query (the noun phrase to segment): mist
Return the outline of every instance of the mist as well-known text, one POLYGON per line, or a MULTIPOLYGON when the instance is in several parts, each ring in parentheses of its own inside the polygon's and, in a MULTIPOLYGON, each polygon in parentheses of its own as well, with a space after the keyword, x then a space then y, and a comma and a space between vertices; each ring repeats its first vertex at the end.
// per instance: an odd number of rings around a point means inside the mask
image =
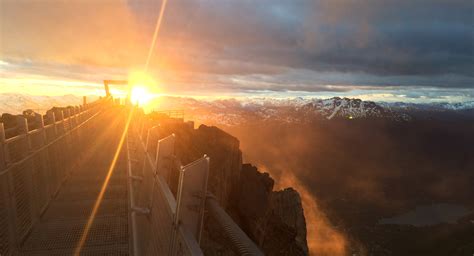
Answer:
POLYGON ((260 167, 260 171, 269 172, 276 182, 276 188, 294 187, 301 194, 308 230, 308 245, 312 255, 351 255, 352 251, 365 254, 368 241, 375 239, 365 228, 369 226, 378 227, 378 222, 381 218, 393 216, 419 205, 441 202, 455 203, 474 209, 471 198, 474 194, 471 183, 474 177, 469 170, 474 169, 474 159, 467 157, 474 149, 474 138, 470 132, 474 128, 472 123, 446 123, 428 122, 396 123, 380 121, 352 121, 338 120, 338 121, 307 124, 258 123, 224 128, 240 140, 245 162, 250 162, 260 167))

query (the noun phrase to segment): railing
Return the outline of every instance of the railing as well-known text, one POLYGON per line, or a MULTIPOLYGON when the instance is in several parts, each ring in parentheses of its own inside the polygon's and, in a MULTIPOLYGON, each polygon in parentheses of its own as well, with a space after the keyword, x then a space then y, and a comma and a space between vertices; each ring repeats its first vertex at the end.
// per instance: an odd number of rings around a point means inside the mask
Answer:
POLYGON ((0 255, 13 255, 29 233, 47 207, 52 198, 56 194, 69 171, 76 162, 78 153, 85 149, 89 140, 90 132, 102 108, 102 104, 94 104, 87 107, 68 108, 57 117, 51 111, 47 116, 48 125, 46 125, 41 114, 35 116, 36 129, 30 131, 28 121, 22 116, 17 116, 16 136, 6 138, 3 123, 0 123, 0 255))
POLYGON ((146 120, 145 116, 138 114, 128 135, 127 148, 129 182, 131 241, 132 254, 136 256, 147 255, 202 255, 200 244, 205 209, 207 209, 212 219, 220 226, 224 236, 228 238, 235 252, 239 255, 263 255, 259 249, 231 218, 219 205, 212 195, 207 192, 207 183, 209 167, 209 158, 205 156, 185 166, 176 158, 174 149, 175 139, 175 134, 162 138, 159 134, 159 124, 151 120, 146 120), (177 185, 172 183, 173 171, 179 173, 179 180, 177 185), (171 187, 175 188, 173 193, 171 187))
POLYGON ((173 110, 161 110, 156 109, 152 111, 154 112, 152 113, 158 114, 162 114, 168 116, 169 118, 184 119, 184 115, 185 116, 184 110, 177 109, 173 110))
MULTIPOLYGON (((181 197, 176 200, 163 175, 165 170, 162 165, 164 159, 174 152, 169 150, 174 147, 174 140, 173 136, 160 140, 154 140, 156 130, 152 128, 147 131, 146 140, 137 134, 128 136, 127 147, 129 183, 131 235, 132 241, 133 255, 202 255, 198 242, 188 228, 176 223, 183 222, 182 214, 187 211, 179 208, 181 197), (130 155, 134 155, 137 159, 132 159, 130 155)), ((208 171, 208 159, 204 157, 193 164, 201 163, 202 170, 208 171)), ((182 167, 183 173, 194 166, 182 167)))
MULTIPOLYGON (((207 192, 207 179, 209 168, 209 158, 205 156, 183 167, 174 154, 175 135, 161 138, 154 122, 145 120, 144 115, 137 114, 127 138, 126 148, 128 162, 129 210, 131 254, 135 256, 146 255, 202 255, 200 244, 204 212, 206 208, 209 214, 222 229, 223 235, 228 237, 236 253, 243 255, 263 255, 255 245, 207 192), (178 172, 180 180, 170 189, 172 178, 178 172)), ((36 115, 34 121, 36 129, 30 130, 31 124, 22 116, 17 116, 17 124, 14 128, 17 135, 6 139, 4 126, 0 122, 0 255, 14 255, 55 195, 66 178, 70 169, 76 164, 80 153, 86 151, 90 141, 94 140, 92 131, 100 124, 100 114, 109 102, 105 100, 103 104, 92 104, 88 107, 67 109, 58 112, 58 117, 51 111, 46 116, 46 126, 42 115, 36 115)))

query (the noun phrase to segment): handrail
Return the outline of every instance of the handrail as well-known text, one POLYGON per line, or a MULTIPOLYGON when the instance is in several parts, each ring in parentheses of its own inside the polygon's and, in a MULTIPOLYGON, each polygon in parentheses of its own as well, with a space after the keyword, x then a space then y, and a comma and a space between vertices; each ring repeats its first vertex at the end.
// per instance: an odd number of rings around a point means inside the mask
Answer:
MULTIPOLYGON (((129 204, 129 208, 131 209, 136 206, 135 205, 135 196, 134 192, 132 179, 129 177, 132 177, 132 170, 130 153, 128 136, 127 135, 125 144, 126 146, 127 168, 128 177, 127 182, 128 190, 129 204)), ((137 249, 138 239, 137 232, 136 213, 132 211, 131 214, 131 218, 132 226, 131 224, 132 232, 132 246, 133 254, 134 256, 138 256, 139 254, 137 249)))
MULTIPOLYGON (((143 206, 136 202, 134 197, 140 194, 140 189, 145 187, 133 187, 132 182, 144 181, 139 177, 135 176, 132 170, 132 161, 130 157, 130 151, 127 147, 128 176, 129 179, 128 184, 130 192, 129 206, 131 222, 131 236, 132 245, 131 251, 135 256, 139 256, 144 248, 140 247, 139 235, 142 227, 138 225, 138 218, 142 211, 146 214, 159 214, 154 211, 165 211, 170 218, 166 222, 165 226, 170 226, 172 233, 169 248, 164 250, 170 255, 181 255, 182 252, 177 252, 178 247, 175 246, 181 241, 181 245, 183 245, 186 251, 192 255, 198 256, 203 255, 198 242, 191 232, 183 225, 174 223, 174 217, 176 213, 177 202, 167 183, 162 176, 155 172, 157 169, 157 163, 150 152, 148 142, 145 144, 144 139, 135 131, 134 135, 136 139, 135 145, 140 148, 143 157, 144 165, 148 167, 146 170, 149 175, 153 172, 149 178, 153 180, 153 188, 150 196, 154 197, 158 196, 164 205, 160 205, 159 209, 155 209, 152 204, 150 208, 141 208, 143 206), (136 192, 134 188, 138 189, 136 192)), ((146 219, 153 219, 154 217, 150 216, 146 219)), ((148 135, 146 140, 149 141, 148 135)), ((146 173, 142 174, 146 177, 146 173)))
POLYGON ((254 255, 258 256, 263 254, 260 250, 255 244, 241 229, 224 210, 220 206, 214 195, 208 193, 206 200, 206 204, 208 211, 213 218, 213 219, 217 220, 217 224, 221 227, 224 233, 230 240, 235 250, 241 255, 254 255))

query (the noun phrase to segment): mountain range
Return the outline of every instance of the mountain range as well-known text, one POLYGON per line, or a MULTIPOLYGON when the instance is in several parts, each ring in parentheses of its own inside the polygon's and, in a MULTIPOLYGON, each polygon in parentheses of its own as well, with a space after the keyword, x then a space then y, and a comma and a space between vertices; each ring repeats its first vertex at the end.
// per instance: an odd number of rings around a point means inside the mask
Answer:
POLYGON ((415 119, 429 120, 434 119, 465 119, 474 120, 474 101, 451 103, 430 103, 422 104, 395 102, 396 103, 365 101, 357 99, 333 97, 328 99, 304 98, 282 99, 263 98, 233 99, 224 99, 212 101, 205 101, 188 98, 170 97, 162 97, 157 102, 157 110, 180 109, 184 110, 186 118, 201 123, 232 126, 264 120, 291 123, 295 122, 306 123, 317 121, 327 121, 337 119, 381 119, 405 122, 415 119))
MULTIPOLYGON (((301 97, 284 99, 264 98, 225 99, 213 100, 199 100, 191 98, 163 96, 154 100, 150 105, 154 106, 152 110, 161 111, 175 109, 184 110, 186 118, 200 123, 215 124, 231 126, 252 122, 256 120, 269 120, 289 123, 294 122, 308 122, 337 119, 384 119, 396 121, 409 121, 413 119, 465 119, 474 120, 474 101, 450 103, 446 102, 421 104, 400 102, 381 102, 365 101, 358 99, 333 97, 328 99, 308 98, 301 97)), ((37 112, 42 112, 54 106, 77 105, 82 104, 82 97, 73 95, 57 96, 36 96, 24 94, 6 93, 8 94, 0 94, 0 113, 18 114, 27 109, 31 109, 37 112)))

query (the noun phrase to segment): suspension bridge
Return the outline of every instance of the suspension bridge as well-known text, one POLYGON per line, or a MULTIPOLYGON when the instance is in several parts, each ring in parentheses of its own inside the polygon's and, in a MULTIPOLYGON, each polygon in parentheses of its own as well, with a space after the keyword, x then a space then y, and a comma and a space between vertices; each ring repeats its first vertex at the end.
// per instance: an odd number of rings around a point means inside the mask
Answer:
MULTIPOLYGON (((207 183, 210 159, 205 155, 184 167, 174 153, 175 134, 164 137, 160 132, 161 121, 148 119, 141 109, 128 105, 120 105, 110 95, 95 102, 48 112, 45 116, 37 114, 33 120, 18 115, 14 127, 6 127, 0 122, 0 255, 203 255, 201 241, 204 225, 203 218, 206 213, 220 227, 220 231, 236 255, 262 255, 261 251, 227 214, 214 197, 207 190, 207 183)), ((174 117, 173 121, 184 123, 183 119, 174 117)))

